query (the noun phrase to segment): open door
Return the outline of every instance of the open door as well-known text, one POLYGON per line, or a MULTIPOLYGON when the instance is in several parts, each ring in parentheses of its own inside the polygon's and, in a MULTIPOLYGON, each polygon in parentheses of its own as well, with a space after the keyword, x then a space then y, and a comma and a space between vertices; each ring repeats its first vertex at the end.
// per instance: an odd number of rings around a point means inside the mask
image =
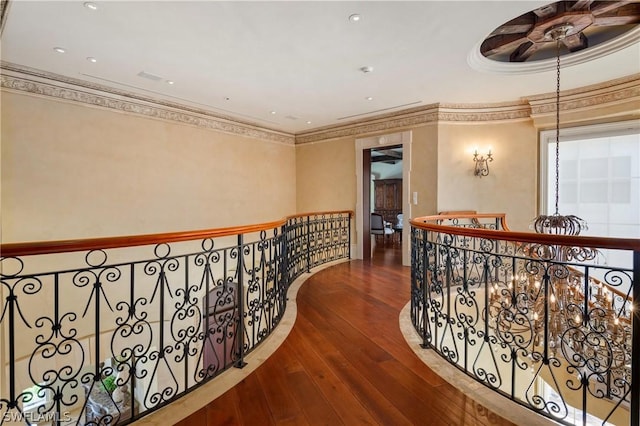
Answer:
MULTIPOLYGON (((410 202, 410 175, 412 131, 405 131, 381 136, 374 136, 356 139, 355 143, 356 189, 355 229, 356 233, 355 250, 355 258, 362 259, 371 259, 370 215, 371 209, 371 160, 373 150, 378 151, 382 148, 391 149, 395 146, 402 146, 402 212, 405 224, 411 216, 412 206, 410 202)), ((410 265, 410 242, 408 236, 410 229, 405 225, 404 228, 397 230, 405 235, 401 238, 402 254, 402 263, 406 266, 410 265)))
POLYGON ((371 194, 371 149, 365 149, 362 153, 363 162, 362 167, 363 171, 362 176, 362 184, 363 194, 367 194, 367 196, 363 196, 362 210, 363 214, 363 231, 362 235, 363 245, 363 260, 371 260, 371 242, 370 223, 371 201, 370 192, 371 194))

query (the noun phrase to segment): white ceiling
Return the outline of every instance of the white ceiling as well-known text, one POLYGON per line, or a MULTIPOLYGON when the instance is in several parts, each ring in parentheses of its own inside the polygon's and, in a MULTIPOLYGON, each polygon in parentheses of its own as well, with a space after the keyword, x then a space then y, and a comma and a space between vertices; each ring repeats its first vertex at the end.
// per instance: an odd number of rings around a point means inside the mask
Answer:
MULTIPOLYGON (((536 73, 498 74, 477 70, 469 64, 481 41, 496 27, 550 1, 278 1, 95 1, 97 11, 84 7, 82 1, 46 1, 10 0, 1 42, 1 57, 4 61, 207 110, 272 129, 295 133, 431 103, 486 103, 514 101, 526 96, 555 91, 555 60, 536 73), (142 71, 162 77, 158 82, 137 75, 142 71), (362 15, 359 22, 350 22, 348 17, 355 13, 362 15), (64 55, 53 51, 54 46, 66 48, 64 55), (373 66, 373 72, 363 73, 360 67, 373 66), (96 57, 97 63, 87 62, 86 57, 96 57)), ((589 62, 562 68, 562 90, 594 84, 640 72, 640 42, 589 62)))

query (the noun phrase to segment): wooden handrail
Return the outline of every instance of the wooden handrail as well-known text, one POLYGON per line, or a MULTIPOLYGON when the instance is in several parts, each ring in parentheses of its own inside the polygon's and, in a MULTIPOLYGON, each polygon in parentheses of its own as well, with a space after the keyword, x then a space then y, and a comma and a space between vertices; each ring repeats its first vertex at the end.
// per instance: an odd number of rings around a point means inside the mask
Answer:
POLYGON ((462 215, 436 215, 420 217, 410 220, 410 224, 414 227, 437 232, 480 238, 549 245, 557 245, 581 247, 640 251, 640 239, 584 236, 573 236, 549 234, 542 234, 530 232, 517 232, 505 230, 493 230, 481 228, 472 228, 449 226, 432 223, 448 219, 473 218, 504 218, 504 214, 464 214, 462 215))
POLYGON ((84 239, 16 243, 0 244, 0 256, 3 258, 44 254, 52 254, 79 251, 86 251, 127 247, 198 240, 243 234, 270 230, 282 226, 290 219, 310 215, 345 214, 353 215, 353 211, 346 210, 342 211, 330 211, 298 214, 289 216, 281 220, 259 224, 212 229, 181 232, 163 233, 129 236, 108 237, 84 239))
MULTIPOLYGON (((490 213, 480 214, 467 212, 459 214, 455 213, 434 215, 417 218, 410 220, 411 225, 423 229, 451 234, 482 238, 549 245, 556 245, 629 250, 640 251, 640 239, 630 239, 605 237, 571 236, 548 234, 541 234, 530 232, 515 232, 509 231, 506 222, 506 215, 502 213, 490 213), (481 219, 484 218, 499 218, 504 230, 492 230, 484 228, 473 228, 442 225, 433 222, 440 222, 444 220, 463 219, 481 219)), ((614 294, 626 298, 626 294, 595 278, 590 277, 591 281, 604 286, 614 294)), ((574 270, 577 274, 581 272, 574 270)))

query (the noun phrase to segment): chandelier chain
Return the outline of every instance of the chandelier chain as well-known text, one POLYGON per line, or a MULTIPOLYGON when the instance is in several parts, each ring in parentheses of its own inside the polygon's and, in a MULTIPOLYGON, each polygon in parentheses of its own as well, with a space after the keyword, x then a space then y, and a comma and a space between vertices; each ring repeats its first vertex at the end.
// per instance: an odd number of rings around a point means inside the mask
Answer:
POLYGON ((557 65, 556 69, 557 71, 556 99, 556 136, 555 159, 555 214, 558 215, 559 213, 559 135, 560 131, 559 127, 560 117, 560 39, 556 39, 557 65))

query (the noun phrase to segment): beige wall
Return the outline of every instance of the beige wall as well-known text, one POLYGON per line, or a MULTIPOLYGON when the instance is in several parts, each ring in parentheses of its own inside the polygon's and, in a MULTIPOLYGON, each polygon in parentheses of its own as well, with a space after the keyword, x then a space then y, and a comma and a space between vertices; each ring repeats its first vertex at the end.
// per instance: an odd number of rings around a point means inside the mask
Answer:
POLYGON ((335 210, 355 210, 356 198, 356 183, 354 138, 345 138, 325 142, 297 145, 296 151, 297 212, 301 213, 305 212, 335 210))
MULTIPOLYGON (((445 210, 476 210, 480 212, 506 212, 510 226, 515 230, 526 230, 530 221, 536 214, 538 135, 530 121, 481 124, 429 124, 411 129, 412 133, 409 193, 418 192, 418 203, 411 206, 412 217, 430 215, 445 210), (480 148, 491 146, 496 160, 490 164, 491 172, 489 176, 481 178, 473 176, 472 150, 475 145, 480 148)), ((297 146, 297 204, 299 212, 327 209, 355 208, 355 137, 297 146)))
POLYGON ((418 192, 418 204, 412 204, 412 216, 417 217, 435 214, 437 213, 438 171, 438 126, 434 123, 429 125, 413 129, 412 134, 412 145, 409 193, 418 192))
POLYGON ((249 138, 60 101, 2 91, 2 242, 63 239, 152 233, 213 228, 277 220, 295 211, 296 201, 295 147, 249 138))
MULTIPOLYGON (((1 100, 2 118, 2 243, 141 234, 210 228, 257 223, 281 219, 295 211, 295 146, 234 135, 26 94, 3 91, 1 100)), ((39 290, 34 295, 25 291, 26 284, 16 286, 19 295, 21 312, 31 325, 31 330, 18 320, 16 335, 17 383, 19 391, 30 384, 28 365, 37 335, 42 333, 42 325, 37 325, 35 319, 41 316, 54 317, 53 276, 46 276, 40 284, 28 281, 39 290)), ((74 327, 87 356, 93 356, 94 308, 91 283, 83 286, 79 276, 64 273, 60 278, 59 308, 61 313, 75 313, 77 320, 64 322, 64 327, 74 327), (87 316, 82 311, 88 306, 87 316)), ((76 268, 84 264, 82 254, 30 257, 23 272, 76 268)), ((114 309, 118 301, 128 300, 130 271, 123 267, 103 288, 114 309)), ((100 359, 107 357, 113 323, 121 311, 112 312, 103 300, 100 313, 103 337, 100 359)), ((120 250, 108 250, 109 262, 154 258, 152 246, 120 250)), ((145 274, 141 265, 136 271, 136 297, 150 297, 158 277, 145 274)), ((167 274, 167 281, 175 286, 183 280, 185 267, 181 266, 180 273, 167 274)), ((152 327, 158 327, 157 309, 147 306, 152 327)), ((35 356, 36 370, 49 368, 51 362, 35 356)), ((1 366, 8 362, 9 345, 2 344, 1 366)), ((215 264, 213 273, 216 278, 223 276, 221 264, 215 264)), ((8 324, 5 320, 0 336, 6 343, 8 324)), ((172 254, 180 254, 183 244, 172 244, 172 254)), ((199 279, 203 272, 192 265, 192 277, 199 279)), ((172 318, 174 304, 168 304, 166 316, 172 318)), ((78 347, 63 362, 81 353, 78 347)), ((224 241, 215 241, 218 247, 225 246, 224 241)), ((188 253, 198 249, 189 245, 188 253)), ((84 363, 91 364, 93 358, 87 358, 84 363)), ((3 367, 0 377, 5 384, 3 367)))
POLYGON ((438 210, 474 210, 484 213, 505 212, 509 226, 513 230, 527 231, 531 219, 536 216, 538 167, 538 134, 530 121, 480 124, 443 124, 439 125, 438 144, 438 210), (482 178, 474 176, 473 148, 478 147, 479 153, 485 154, 491 146, 494 161, 489 163, 490 172, 488 176, 482 178))
MULTIPOLYGON (((296 165, 297 175, 297 206, 299 212, 340 209, 355 209, 356 201, 356 190, 355 137, 349 137, 323 142, 297 145, 296 165)), ((410 182, 410 190, 419 192, 418 204, 412 207, 414 216, 435 213, 436 199, 437 163, 437 124, 429 125, 412 129, 412 158, 410 182)))
MULTIPOLYGON (((355 140, 365 134, 291 146, 54 100, 3 91, 2 106, 2 242, 147 233, 227 226, 273 220, 295 212, 356 208, 355 140)), ((546 110, 550 99, 543 96, 532 101, 532 119, 480 122, 474 121, 436 122, 388 130, 393 133, 403 130, 412 130, 412 153, 409 193, 418 192, 418 203, 411 206, 413 218, 445 210, 471 209, 481 212, 505 212, 512 230, 527 230, 531 219, 537 214, 538 152, 538 129, 549 127, 553 113, 546 110), (472 149, 477 146, 484 153, 490 145, 494 155, 490 175, 482 178, 473 176, 472 149)), ((635 97, 602 106, 589 101, 587 109, 579 102, 563 113, 563 119, 574 125, 592 124, 604 120, 617 120, 637 115, 635 97)))

